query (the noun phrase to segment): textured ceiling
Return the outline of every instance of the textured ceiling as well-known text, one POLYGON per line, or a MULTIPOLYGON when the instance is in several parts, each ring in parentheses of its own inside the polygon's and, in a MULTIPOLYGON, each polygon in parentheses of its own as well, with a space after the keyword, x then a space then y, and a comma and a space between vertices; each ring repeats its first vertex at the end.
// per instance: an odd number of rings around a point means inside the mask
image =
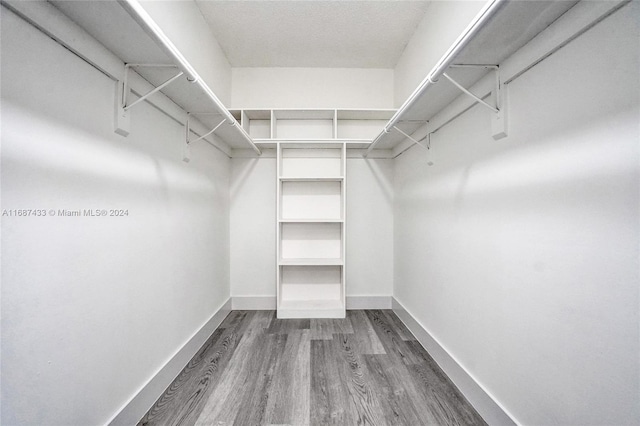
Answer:
POLYGON ((429 1, 373 0, 362 1, 340 0, 329 1, 307 0, 274 1, 270 0, 252 1, 236 0, 196 0, 204 17, 233 67, 321 67, 344 68, 393 68, 424 15, 429 1))

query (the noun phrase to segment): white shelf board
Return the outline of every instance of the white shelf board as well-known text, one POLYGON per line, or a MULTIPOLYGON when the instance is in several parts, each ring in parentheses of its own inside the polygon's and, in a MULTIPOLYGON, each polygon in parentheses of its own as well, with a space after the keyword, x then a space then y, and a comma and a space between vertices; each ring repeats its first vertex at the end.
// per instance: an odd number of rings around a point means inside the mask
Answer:
POLYGON ((372 141, 368 139, 276 139, 254 138, 254 143, 262 148, 275 148, 277 144, 286 144, 288 148, 339 148, 335 145, 346 144, 348 149, 355 149, 366 148, 370 145, 372 141))
POLYGON ((280 177, 279 180, 285 182, 340 182, 345 179, 342 177, 280 177))
POLYGON ((271 118, 271 110, 267 109, 244 109, 244 113, 245 112, 248 119, 253 120, 270 120, 271 118))
POLYGON ((335 259, 327 258, 301 258, 291 259, 288 258, 284 259, 280 259, 279 264, 281 266, 340 266, 344 265, 344 260, 340 258, 335 259))
MULTIPOLYGON (((491 19, 483 26, 469 43, 455 58, 454 64, 485 64, 498 65, 526 44, 577 3, 577 1, 514 1, 505 2, 491 19)), ((461 95, 460 91, 442 76, 436 84, 431 85, 411 106, 403 112, 396 126, 410 135, 425 122, 430 119, 461 95)), ((483 68, 448 68, 445 72, 465 87, 470 87, 491 71, 483 68)), ((376 149, 392 149, 406 138, 391 128, 388 133, 380 132, 376 149)))
MULTIPOLYGON (((51 1, 52 4, 112 52, 125 63, 148 64, 172 64, 171 60, 117 1, 51 1)), ((183 76, 160 91, 187 112, 220 112, 203 90, 196 84, 191 83, 183 76)), ((251 138, 237 125, 225 124, 214 133, 232 148, 239 149, 251 148, 247 138, 251 138)), ((135 72, 157 87, 171 75, 176 73, 177 69, 162 69, 146 68, 135 68, 135 72)), ((207 126, 213 127, 221 120, 221 116, 198 115, 197 119, 207 126)))
POLYGON ((325 223, 342 223, 345 221, 342 219, 324 218, 322 219, 279 219, 279 223, 320 223, 318 224, 325 223))
POLYGON ((335 113, 335 109, 272 109, 275 119, 292 120, 333 120, 335 113))

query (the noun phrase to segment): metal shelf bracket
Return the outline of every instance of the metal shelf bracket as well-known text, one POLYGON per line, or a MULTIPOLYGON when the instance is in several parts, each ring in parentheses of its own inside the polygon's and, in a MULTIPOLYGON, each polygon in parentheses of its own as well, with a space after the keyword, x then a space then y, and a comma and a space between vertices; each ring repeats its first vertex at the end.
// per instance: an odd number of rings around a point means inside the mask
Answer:
POLYGON ((472 98, 477 102, 491 110, 495 114, 492 114, 492 135, 495 140, 501 139, 507 136, 506 95, 506 91, 500 77, 500 70, 498 65, 476 64, 451 64, 450 68, 478 68, 493 69, 495 78, 495 87, 491 94, 495 106, 488 103, 465 88, 446 73, 441 74, 461 91, 472 98))
POLYGON ((420 140, 417 140, 400 129, 396 126, 393 126, 393 130, 394 129, 415 144, 427 149, 430 149, 430 137, 431 133, 427 134, 427 136, 426 136, 420 140), (423 145, 422 141, 424 141, 425 137, 427 140, 428 138, 427 145, 423 145))
MULTIPOLYGON (((431 137, 434 132, 428 132, 425 136, 418 140, 407 134, 397 127, 393 125, 393 128, 414 143, 414 145, 417 145, 426 150, 429 151, 431 150, 431 137), (426 145, 422 142, 426 140, 426 145)), ((427 166, 433 166, 434 164, 433 160, 428 156, 427 166)))
POLYGON ((133 102, 128 103, 128 99, 130 91, 128 80, 129 80, 129 71, 131 68, 142 67, 167 68, 178 68, 174 65, 160 64, 125 64, 124 76, 123 80, 117 82, 117 87, 115 112, 114 131, 123 136, 128 136, 130 127, 130 119, 129 110, 135 105, 145 100, 182 76, 185 73, 181 71, 147 93, 141 96, 133 102))
POLYGON ((191 116, 196 115, 223 115, 219 113, 187 113, 187 116, 185 126, 185 135, 182 154, 183 154, 183 162, 189 162, 190 160, 191 149, 190 151, 191 144, 201 140, 212 134, 222 125, 228 120, 225 116, 215 127, 203 135, 191 140, 190 137, 191 130, 190 125, 190 120, 191 116))

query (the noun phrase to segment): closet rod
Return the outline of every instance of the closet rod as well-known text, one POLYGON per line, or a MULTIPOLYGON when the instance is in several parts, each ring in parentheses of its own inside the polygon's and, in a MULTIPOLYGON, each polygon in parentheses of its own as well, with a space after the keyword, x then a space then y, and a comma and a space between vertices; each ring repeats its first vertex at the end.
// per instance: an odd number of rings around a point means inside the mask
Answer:
POLYGON ((490 0, 442 57, 436 64, 425 78, 404 103, 385 126, 383 130, 373 141, 364 153, 364 157, 367 157, 383 136, 387 133, 399 122, 402 115, 415 104, 420 97, 425 93, 428 88, 438 81, 440 77, 453 62, 461 51, 465 48, 478 32, 507 0, 490 0))
POLYGON ((187 79, 200 87, 212 101, 217 109, 224 115, 227 121, 238 129, 246 141, 258 155, 262 154, 260 150, 242 127, 238 125, 237 121, 226 108, 206 83, 204 83, 196 71, 141 5, 138 0, 118 0, 119 3, 152 39, 174 62, 186 75, 187 79))

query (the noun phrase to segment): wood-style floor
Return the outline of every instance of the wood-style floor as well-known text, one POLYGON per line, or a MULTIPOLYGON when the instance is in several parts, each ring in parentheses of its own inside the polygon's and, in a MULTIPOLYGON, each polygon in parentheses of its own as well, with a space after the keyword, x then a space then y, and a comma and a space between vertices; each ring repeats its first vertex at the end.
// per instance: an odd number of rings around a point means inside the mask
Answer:
POLYGON ((141 421, 139 425, 425 425, 481 425, 485 423, 391 310, 347 311, 346 319, 279 320, 273 311, 233 311, 229 315, 141 421))

